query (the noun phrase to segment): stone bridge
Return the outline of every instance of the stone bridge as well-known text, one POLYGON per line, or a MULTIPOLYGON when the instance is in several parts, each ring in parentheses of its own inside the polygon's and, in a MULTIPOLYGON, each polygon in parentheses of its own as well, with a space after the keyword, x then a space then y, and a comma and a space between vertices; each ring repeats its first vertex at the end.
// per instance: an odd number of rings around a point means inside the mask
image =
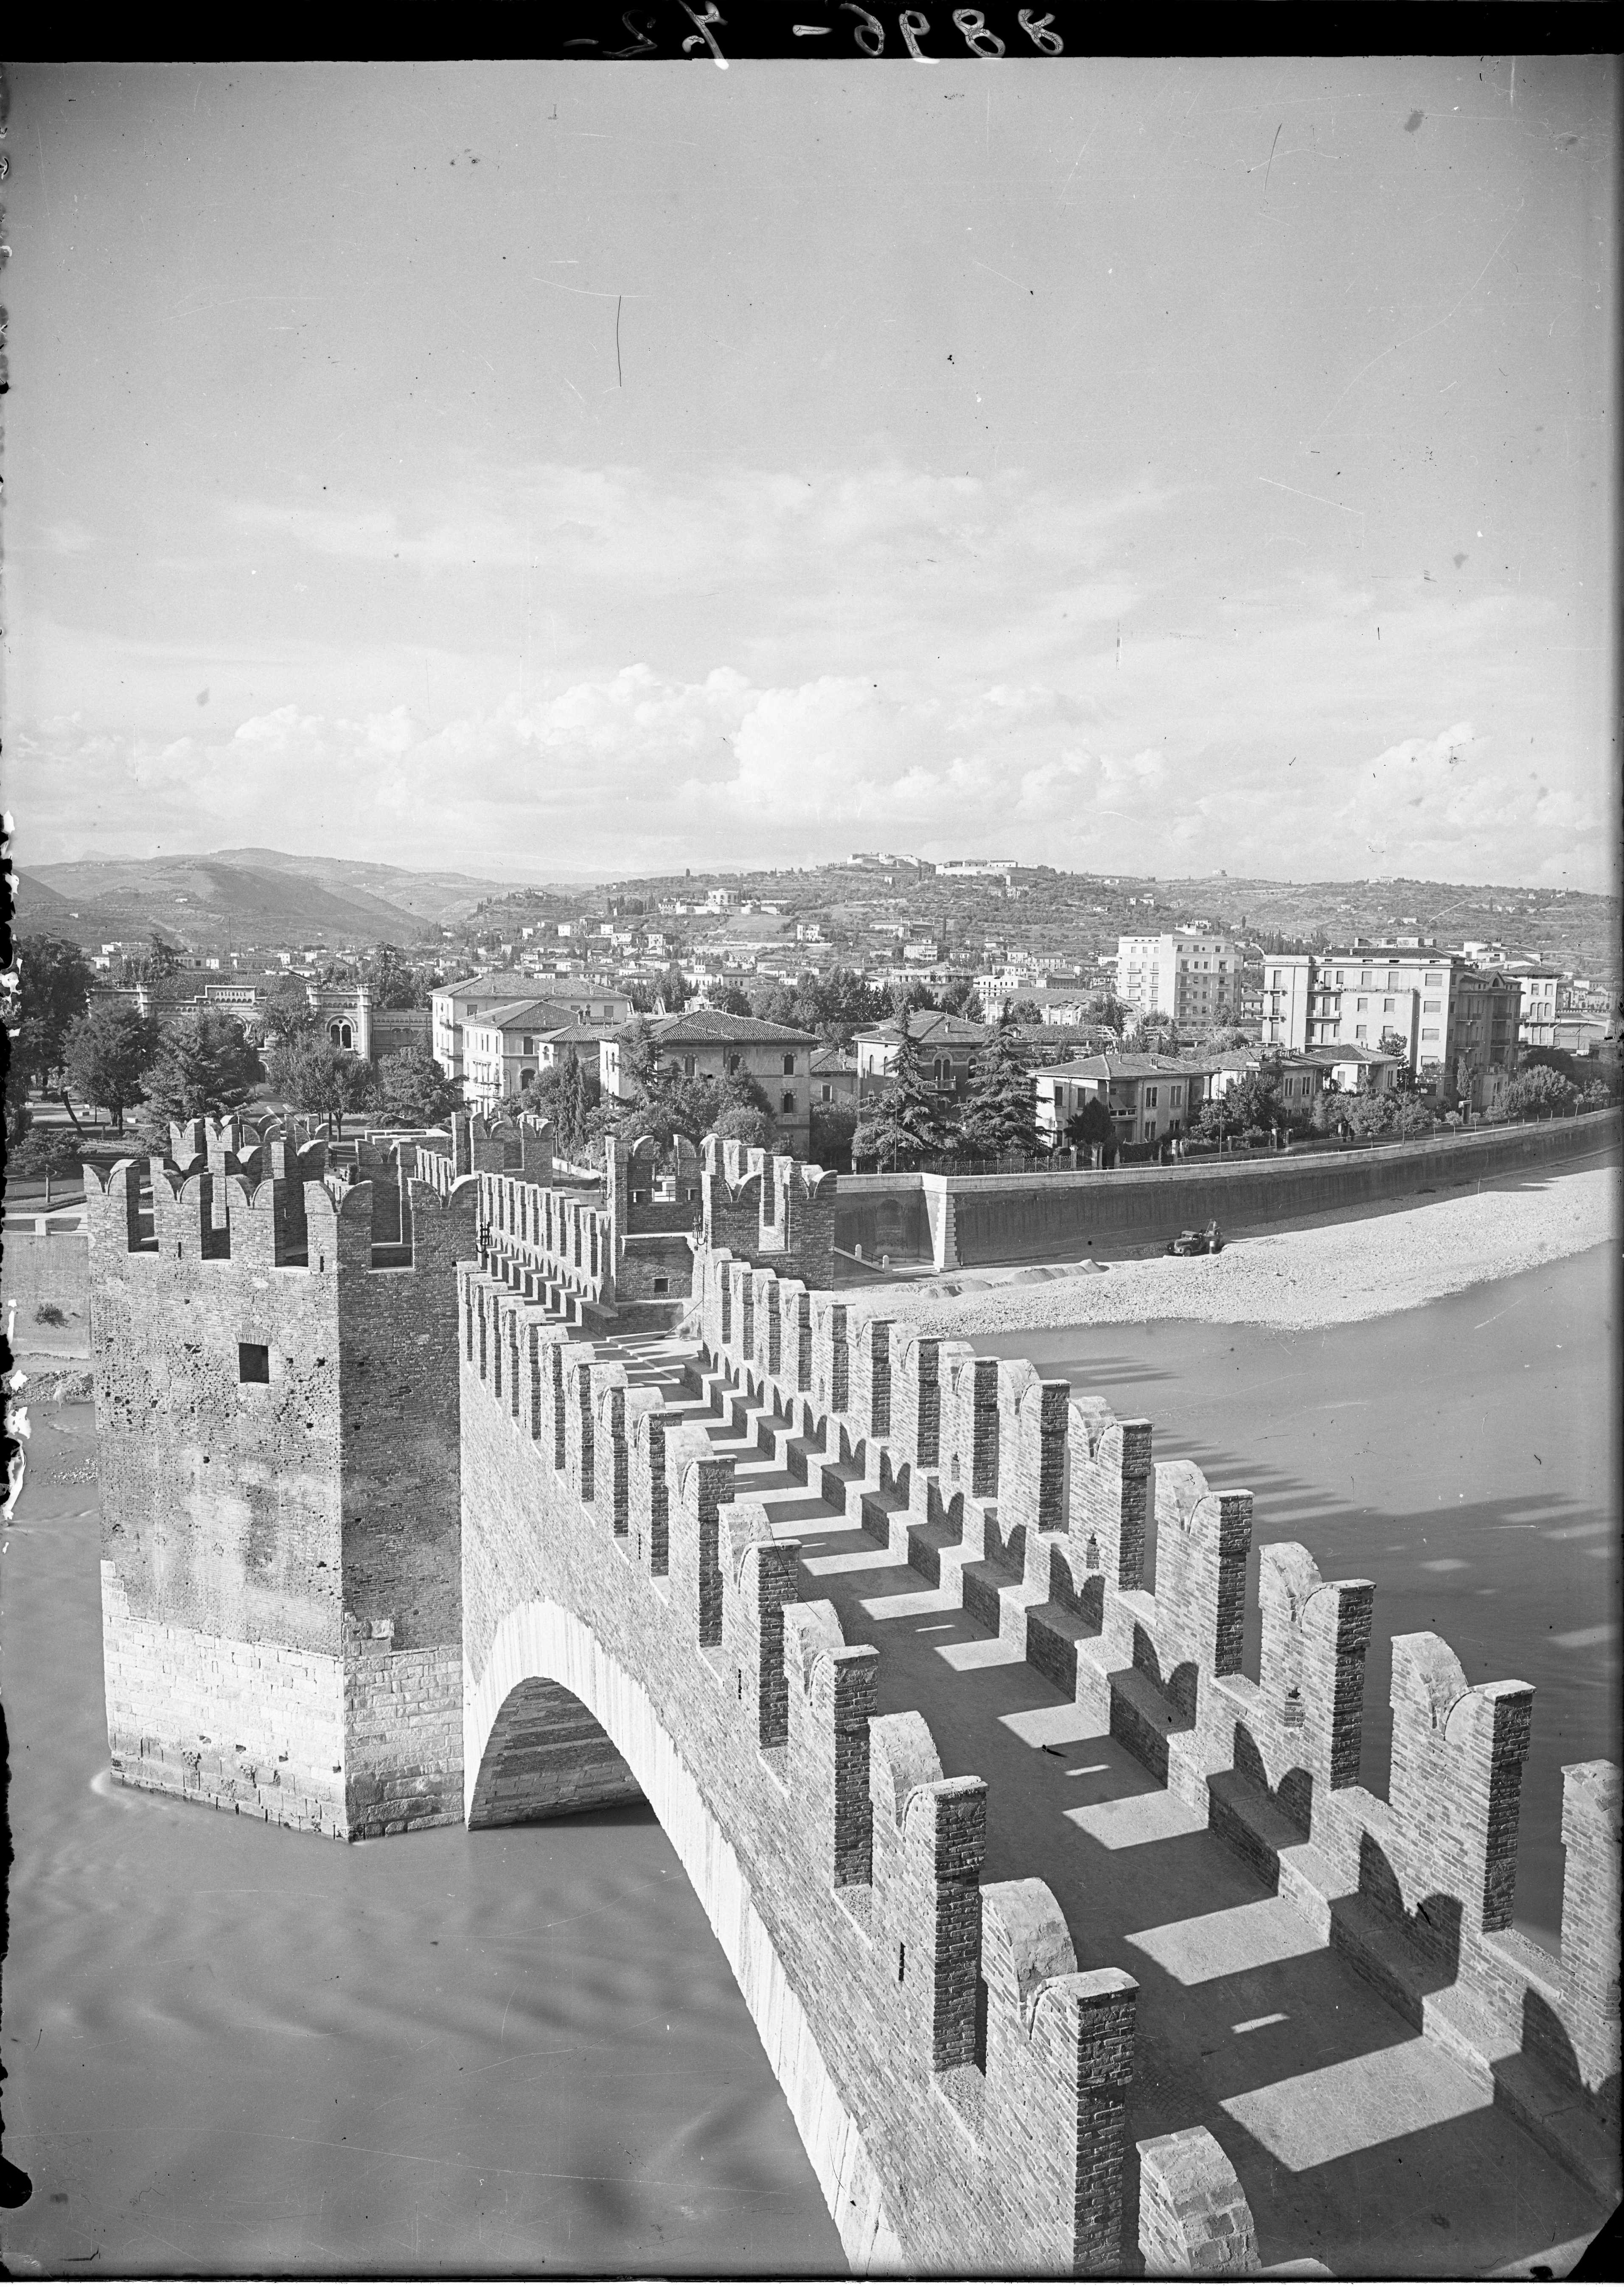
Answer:
POLYGON ((1470 1689, 1449 1647, 1426 1634, 1396 1641, 1391 1799, 1357 1784, 1370 1583, 1321 1581, 1305 1549, 1265 1551, 1260 1679, 1241 1672, 1250 1496, 1211 1491, 1192 1464, 1153 1461, 1150 1428, 1016 1366, 883 1321, 848 1330, 845 1305, 716 1249, 697 1253, 692 1310, 677 1333, 580 1340, 579 1307, 495 1237, 459 1274, 466 1808, 474 1828, 644 1795, 682 1858, 752 2012, 855 2269, 1020 2274, 1304 2271, 1468 2274, 1543 2259, 1596 2231, 1617 2193, 1619 1771, 1598 1763, 1566 1773, 1567 1873, 1559 1959, 1510 1927, 1518 1786, 1533 1695, 1519 1682, 1470 1689))

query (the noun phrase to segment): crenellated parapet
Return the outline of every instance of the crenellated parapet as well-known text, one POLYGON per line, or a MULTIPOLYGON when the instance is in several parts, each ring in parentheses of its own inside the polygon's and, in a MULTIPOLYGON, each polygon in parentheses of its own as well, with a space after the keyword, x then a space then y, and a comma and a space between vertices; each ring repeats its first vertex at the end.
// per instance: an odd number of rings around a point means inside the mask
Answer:
POLYGON ((832 1282, 836 1175, 817 1166, 708 1134, 701 1145, 702 1235, 706 1248, 729 1251, 822 1288, 832 1282))
POLYGON ((612 1313, 617 1294, 611 1217, 585 1192, 535 1183, 516 1174, 487 1172, 477 1175, 480 1252, 485 1265, 529 1300, 546 1302, 553 1308, 612 1313))
POLYGON ((1487 2091, 1581 2172, 1592 2168, 1586 2117, 1616 2133, 1620 2047, 1618 1883, 1620 1774, 1614 1764, 1575 1766, 1565 1774, 1565 1888, 1560 1957, 1544 1952, 1512 1927, 1520 1785, 1533 1720, 1533 1688, 1520 1682, 1470 1685, 1451 1648, 1431 1634, 1393 1640, 1391 1774, 1385 1798, 1360 1784, 1365 1678, 1376 1594, 1368 1579, 1324 1580, 1308 1550, 1292 1542, 1265 1547, 1257 1563, 1258 1676, 1243 1672, 1253 1497, 1212 1487, 1194 1462, 1155 1460, 1151 1428, 1017 1361, 977 1357, 970 1347, 805 1290, 720 1248, 696 1262, 699 1333, 713 1371, 701 1381, 716 1407, 999 1634, 1289 1895, 1328 1941, 1400 1994, 1415 2022, 1473 2063, 1487 2091))
MULTIPOLYGON (((1123 2266, 1127 2100, 1133 2070, 1136 1982, 1116 1967, 1080 1967, 1065 1919, 1046 1885, 1031 1879, 982 1885, 988 1789, 979 1777, 946 1775, 928 1727, 918 1713, 882 1713, 881 1654, 847 1639, 832 1605, 798 1595, 798 1542, 777 1536, 761 1503, 737 1497, 734 1464, 693 1414, 628 1381, 625 1363, 574 1337, 506 1280, 470 1262, 458 1279, 465 1492, 464 1588, 470 1727, 464 1755, 471 1817, 524 1816, 524 1769, 532 1770, 532 1816, 574 1802, 535 1735, 528 1765, 514 1748, 521 1710, 553 1675, 578 1694, 658 1806, 704 1896, 737 1864, 723 1889, 760 1933, 747 1943, 729 1905, 718 1927, 749 1998, 771 1959, 770 2051, 789 2008, 804 2018, 830 2122, 840 2122, 876 2203, 841 2218, 854 2260, 893 2243, 903 2268, 1118 2273, 1123 2266), (509 1658, 515 1642, 553 1645, 545 1674, 509 1658)), ((730 1264, 740 1333, 768 1357, 800 1317, 793 1281, 730 1264)), ((884 1394, 865 1382, 871 1417, 884 1394)))
POLYGON ((422 1269, 446 1270, 469 1254, 477 1238, 477 1191, 467 1181, 445 1193, 414 1175, 389 1187, 395 1203, 381 1235, 374 1181, 334 1182, 320 1142, 297 1147, 274 1136, 221 1170, 192 1162, 184 1169, 162 1158, 122 1159, 106 1171, 86 1163, 86 1218, 92 1260, 106 1274, 119 1256, 194 1264, 236 1262, 254 1267, 325 1275, 422 1269))

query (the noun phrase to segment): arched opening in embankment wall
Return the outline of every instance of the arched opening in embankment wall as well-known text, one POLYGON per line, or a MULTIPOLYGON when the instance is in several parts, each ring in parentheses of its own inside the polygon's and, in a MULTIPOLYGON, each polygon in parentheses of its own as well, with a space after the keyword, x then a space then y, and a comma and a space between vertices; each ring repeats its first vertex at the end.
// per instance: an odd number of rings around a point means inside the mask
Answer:
POLYGON ((603 1650, 584 1621, 548 1599, 515 1607, 497 1626, 481 1674, 464 1675, 464 1798, 469 1828, 556 1815, 643 1795, 669 1839, 720 1943, 781 2086, 854 2274, 890 2275, 902 2269, 899 2243, 884 2212, 879 2180, 840 2098, 733 1850, 644 1691, 603 1650), (589 1769, 617 1792, 601 1792, 583 1779, 589 1769), (544 1736, 554 1720, 560 1728, 552 1741, 544 1736))

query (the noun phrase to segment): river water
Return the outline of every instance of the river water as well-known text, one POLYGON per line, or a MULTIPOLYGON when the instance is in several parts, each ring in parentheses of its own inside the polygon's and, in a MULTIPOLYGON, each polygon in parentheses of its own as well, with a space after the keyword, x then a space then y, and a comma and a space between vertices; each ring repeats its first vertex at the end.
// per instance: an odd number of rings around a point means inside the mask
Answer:
MULTIPOLYGON (((3 2018, 6 2154, 32 2178, 33 2197, 2 2220, 12 2274, 840 2273, 843 2259, 784 2103, 720 1951, 657 1824, 635 1810, 474 1835, 451 1829, 349 1848, 112 1786, 102 1722, 93 1422, 88 1405, 37 1411, 28 1484, 4 1540, 0 1598, 14 1851, 3 2018)), ((1257 1539, 1304 1539, 1328 1576, 1371 1576, 1379 1588, 1368 1703, 1367 1780, 1385 1784, 1386 1638, 1398 1630, 1433 1626, 1455 1645, 1472 1681, 1519 1674, 1538 1687, 1518 1895, 1518 1919, 1550 1944, 1560 1909, 1559 1765, 1619 1751, 1619 1602, 1615 1267, 1606 1248, 1407 1313, 1310 1335, 1179 1325, 979 1339, 1155 1420, 1158 1453, 1194 1457, 1216 1483, 1255 1489, 1257 1539)))

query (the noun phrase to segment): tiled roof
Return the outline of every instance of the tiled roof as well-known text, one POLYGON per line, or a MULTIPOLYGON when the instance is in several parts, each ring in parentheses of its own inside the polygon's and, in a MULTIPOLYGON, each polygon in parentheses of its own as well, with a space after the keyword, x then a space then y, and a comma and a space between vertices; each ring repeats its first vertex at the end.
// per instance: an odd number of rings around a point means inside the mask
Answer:
POLYGON ((600 1020, 572 1021, 572 1022, 544 1032, 541 1037, 555 1046, 576 1046, 617 1040, 624 1028, 618 1023, 600 1020))
POLYGON ((493 970, 487 972, 479 972, 449 985, 434 988, 437 993, 458 995, 477 992, 499 993, 510 997, 524 991, 533 981, 532 977, 520 971, 493 970))
POLYGON ((743 1017, 708 1009, 652 1018, 650 1024, 654 1038, 661 1048, 729 1044, 817 1046, 816 1034, 751 1017, 743 1017))
POLYGON ((493 1004, 489 1009, 481 1009, 472 1022, 509 1031, 528 1025, 544 1030, 572 1018, 569 1003, 549 999, 530 999, 493 1004))
MULTIPOLYGON (((994 1027, 937 1009, 917 1009, 909 1013, 909 1034, 920 1044, 934 1047, 959 1045, 980 1046, 987 1041, 994 1027)), ((900 1027, 895 1017, 864 1030, 857 1037, 891 1042, 900 1040, 900 1027)))
POLYGON ((855 1058, 848 1053, 833 1047, 824 1047, 815 1052, 810 1060, 810 1071, 816 1075, 839 1072, 855 1074, 857 1069, 855 1058))
POLYGON ((1039 1067, 1038 1077, 1112 1080, 1185 1076, 1199 1077, 1204 1067, 1149 1054, 1131 1053, 1120 1055, 1105 1052, 1076 1058, 1060 1065, 1039 1067))

